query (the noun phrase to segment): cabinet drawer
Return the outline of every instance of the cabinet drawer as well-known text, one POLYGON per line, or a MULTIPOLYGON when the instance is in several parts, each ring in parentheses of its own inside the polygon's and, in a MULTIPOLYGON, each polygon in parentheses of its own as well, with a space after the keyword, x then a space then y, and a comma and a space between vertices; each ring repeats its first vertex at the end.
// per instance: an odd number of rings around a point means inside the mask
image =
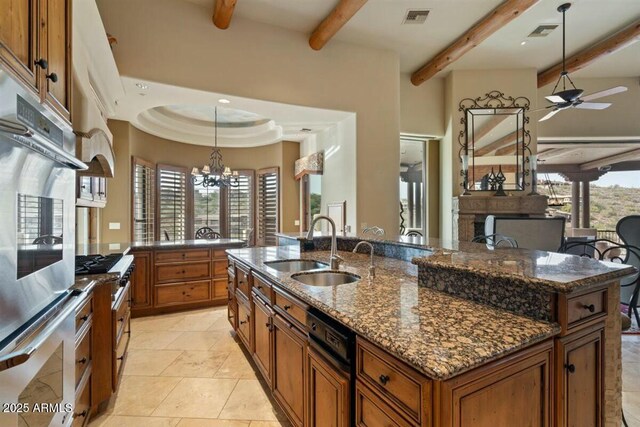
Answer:
POLYGON ((211 275, 211 263, 207 261, 200 261, 198 262, 174 264, 158 265, 156 267, 156 276, 157 282, 182 281, 209 278, 211 275))
POLYGON ((113 313, 112 321, 116 339, 122 334, 130 316, 130 310, 129 293, 131 287, 127 286, 117 304, 112 311, 113 313))
POLYGON ((241 292, 244 297, 248 299, 250 294, 251 282, 252 276, 248 269, 241 268, 237 263, 235 269, 235 283, 236 283, 235 287, 237 291, 241 292))
POLYGON ((216 258, 224 258, 226 261, 227 256, 226 251, 226 249, 219 249, 213 251, 213 257, 216 258))
POLYGON ((259 296, 264 298, 270 305, 272 301, 272 286, 270 282, 257 275, 254 275, 253 280, 253 288, 259 296))
POLYGON ((156 307, 195 302, 206 301, 211 299, 210 286, 210 280, 193 282, 173 284, 159 285, 155 286, 155 301, 156 307))
POLYGON ((76 335, 82 327, 90 318, 93 311, 93 298, 89 297, 87 301, 77 310, 76 315, 76 335))
POLYGON ((213 299, 226 299, 228 296, 228 281, 225 277, 224 279, 218 279, 213 281, 213 299))
POLYGON ((227 316, 228 320, 234 331, 237 330, 237 303, 235 299, 233 298, 229 298, 228 303, 228 311, 227 316))
POLYGON ((566 300, 566 320, 567 330, 584 323, 589 322, 594 319, 605 317, 607 313, 607 289, 600 289, 600 290, 573 297, 569 296, 566 300))
POLYGON ((242 297, 237 298, 237 304, 238 322, 237 331, 239 336, 245 345, 247 350, 251 351, 251 322, 250 309, 247 301, 243 301, 242 297))
POLYGON ((84 334, 76 345, 75 352, 75 386, 77 388, 85 372, 89 366, 91 361, 91 327, 85 329, 84 334))
POLYGON ((228 266, 228 264, 226 259, 222 259, 224 260, 219 260, 213 261, 213 270, 214 276, 225 276, 229 273, 227 272, 228 266))
POLYGON ((431 400, 431 381, 409 368, 393 357, 358 337, 356 343, 356 372, 357 378, 379 393, 384 399, 391 402, 409 419, 421 424, 424 417, 432 415, 424 413, 430 405, 426 406, 422 404, 431 400))
POLYGON ((211 255, 210 250, 208 249, 185 249, 187 250, 163 251, 156 251, 155 256, 155 262, 157 263, 178 262, 182 261, 205 260, 209 260, 211 255))
POLYGON ((114 351, 113 350, 114 355, 113 372, 112 371, 113 379, 113 391, 117 390, 118 385, 122 372, 127 355, 128 346, 130 339, 130 330, 128 326, 120 337, 120 338, 114 351))
POLYGON ((84 384, 84 387, 80 393, 76 395, 76 400, 73 415, 73 421, 71 425, 73 427, 80 427, 86 424, 89 416, 90 411, 91 399, 91 379, 84 384))
POLYGON ((413 425, 406 421, 387 404, 359 381, 356 381, 355 400, 355 424, 359 427, 410 427, 413 425))
POLYGON ((290 320, 294 321, 301 329, 306 331, 306 315, 308 307, 307 305, 292 297, 286 294, 277 288, 273 288, 274 294, 275 306, 281 310, 279 311, 290 320))

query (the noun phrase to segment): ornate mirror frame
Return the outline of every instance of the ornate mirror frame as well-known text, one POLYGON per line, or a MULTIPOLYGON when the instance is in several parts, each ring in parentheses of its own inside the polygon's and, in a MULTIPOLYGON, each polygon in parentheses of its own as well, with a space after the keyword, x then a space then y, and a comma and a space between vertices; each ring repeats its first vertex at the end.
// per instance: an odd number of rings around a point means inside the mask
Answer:
POLYGON ((530 145, 531 140, 530 131, 526 128, 530 120, 527 114, 530 107, 530 100, 523 96, 515 97, 507 96, 502 92, 494 90, 487 93, 482 97, 472 98, 465 98, 460 101, 458 110, 463 114, 460 120, 462 127, 458 135, 458 143, 460 147, 458 153, 462 166, 460 174, 463 178, 463 182, 459 184, 464 190, 464 195, 470 195, 469 191, 482 191, 471 189, 468 181, 469 155, 469 139, 468 130, 467 111, 471 109, 492 109, 496 111, 500 109, 521 109, 523 114, 522 127, 522 142, 523 146, 522 159, 523 170, 522 183, 522 188, 512 191, 523 191, 531 184, 527 182, 526 177, 530 175, 531 168, 530 161, 531 152, 530 145))

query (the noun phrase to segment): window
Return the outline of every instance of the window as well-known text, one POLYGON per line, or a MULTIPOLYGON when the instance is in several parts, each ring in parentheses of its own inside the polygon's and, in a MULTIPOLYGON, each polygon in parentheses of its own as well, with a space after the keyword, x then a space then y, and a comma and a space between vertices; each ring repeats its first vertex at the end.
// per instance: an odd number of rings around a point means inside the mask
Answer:
POLYGON ((224 234, 223 222, 220 214, 222 202, 222 196, 220 188, 216 187, 193 186, 193 201, 194 205, 193 224, 193 230, 194 236, 200 227, 208 227, 221 234, 224 234))
POLYGON ((191 222, 189 218, 187 208, 189 206, 187 186, 191 184, 187 179, 187 172, 186 168, 177 167, 166 165, 158 165, 158 232, 162 240, 182 240, 188 238, 188 222, 191 222))
POLYGON ((155 200, 156 176, 155 165, 138 158, 133 158, 132 179, 133 186, 132 199, 132 208, 133 222, 132 231, 134 241, 151 241, 155 240, 155 200))
POLYGON ((257 244, 263 246, 276 245, 276 238, 275 233, 279 232, 279 168, 270 168, 264 169, 258 171, 257 204, 257 223, 258 227, 257 240, 257 244))
POLYGON ((253 233, 254 225, 254 210, 253 206, 254 196, 253 191, 254 171, 238 171, 239 175, 238 178, 239 186, 229 188, 227 200, 228 230, 227 235, 231 238, 247 241, 252 244, 255 233, 253 233))

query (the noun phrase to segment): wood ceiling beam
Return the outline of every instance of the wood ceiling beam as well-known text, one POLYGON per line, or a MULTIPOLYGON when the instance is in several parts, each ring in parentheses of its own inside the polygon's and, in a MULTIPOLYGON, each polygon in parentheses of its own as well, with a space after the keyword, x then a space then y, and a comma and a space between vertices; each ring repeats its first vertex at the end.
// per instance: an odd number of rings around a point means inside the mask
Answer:
POLYGON ((478 131, 473 133, 473 145, 474 145, 493 130, 497 126, 509 116, 506 115, 496 115, 487 121, 487 122, 482 128, 478 129, 478 131))
POLYGON ((474 156, 478 157, 479 156, 483 156, 492 152, 504 146, 515 142, 518 136, 518 131, 515 131, 481 148, 474 150, 474 156))
POLYGON ((443 50, 414 73, 411 78, 412 83, 417 86, 429 79, 457 60, 480 43, 537 3, 540 0, 506 0, 491 12, 469 29, 450 45, 443 50))
POLYGON ((516 154, 516 150, 517 146, 515 142, 505 147, 496 150, 495 155, 498 156, 502 156, 507 155, 516 154))
POLYGON ((516 173, 518 169, 515 165, 502 165, 496 164, 494 165, 477 165, 470 168, 470 175, 474 180, 479 181, 482 177, 491 173, 492 168, 494 169, 494 173, 498 173, 499 167, 501 167, 503 173, 516 173))
POLYGON ((229 27, 237 0, 216 0, 212 20, 215 26, 220 29, 226 29, 229 27))
POLYGON ((573 152, 582 150, 582 148, 554 148, 554 149, 543 151, 545 152, 538 153, 538 159, 547 161, 558 157, 565 156, 573 152))
POLYGON ((309 46, 315 50, 321 50, 331 38, 348 22, 368 0, 341 0, 330 13, 318 26, 313 32, 309 39, 309 46))
MULTIPOLYGON (((594 45, 592 45, 566 59, 566 71, 572 73, 582 69, 602 58, 612 54, 629 46, 640 39, 640 19, 630 25, 594 45)), ((559 63, 538 74, 538 88, 545 86, 557 80, 562 72, 562 62, 559 63)))
POLYGON ((580 165, 580 169, 584 171, 585 170, 594 169, 618 163, 627 161, 640 159, 640 149, 636 149, 618 154, 595 160, 590 162, 584 163, 580 165))

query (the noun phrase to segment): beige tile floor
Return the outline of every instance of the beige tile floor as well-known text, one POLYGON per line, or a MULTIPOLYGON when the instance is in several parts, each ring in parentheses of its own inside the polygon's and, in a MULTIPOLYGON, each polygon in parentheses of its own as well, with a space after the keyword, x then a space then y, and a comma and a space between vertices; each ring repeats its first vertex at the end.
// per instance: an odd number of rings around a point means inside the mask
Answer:
POLYGON ((226 316, 226 307, 136 319, 132 319, 132 331, 128 357, 118 393, 112 398, 106 411, 93 419, 90 427, 268 427, 289 426, 285 417, 269 397, 258 375, 237 342, 233 338, 226 316))
MULTIPOLYGON (((255 370, 230 332, 230 327, 226 319, 226 307, 137 319, 133 319, 130 351, 119 392, 112 399, 106 411, 92 420, 90 427, 266 427, 289 426, 284 416, 267 394, 255 370)), ((628 425, 640 427, 640 335, 623 335, 622 342, 623 366, 623 405, 628 425)))

